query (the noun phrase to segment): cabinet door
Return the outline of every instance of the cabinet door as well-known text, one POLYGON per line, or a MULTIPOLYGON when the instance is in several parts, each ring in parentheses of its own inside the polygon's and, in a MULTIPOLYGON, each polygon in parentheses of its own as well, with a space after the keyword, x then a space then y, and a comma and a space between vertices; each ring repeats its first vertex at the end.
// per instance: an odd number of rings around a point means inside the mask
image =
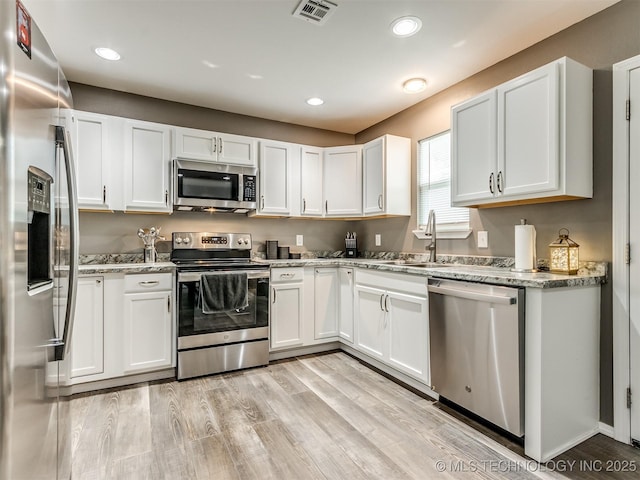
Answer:
POLYGON ((451 120, 452 132, 451 142, 452 154, 451 188, 452 202, 453 206, 471 205, 481 200, 492 199, 496 191, 496 137, 497 119, 496 92, 493 90, 454 107, 451 120))
POLYGON ((323 163, 323 169, 325 212, 326 216, 360 216, 362 212, 362 159, 360 146, 350 146, 348 147, 334 147, 325 149, 323 163))
POLYGON ((123 336, 122 340, 123 350, 123 363, 125 373, 131 373, 172 367, 172 347, 173 343, 171 305, 171 291, 160 291, 158 292, 132 293, 124 294, 123 336))
POLYGON ((429 364, 428 311, 427 297, 418 296, 389 291, 385 300, 385 306, 388 310, 388 363, 395 368, 429 383, 429 364))
POLYGON ((70 351, 71 363, 70 377, 73 378, 104 373, 104 277, 80 277, 78 281, 77 299, 73 332, 70 351))
POLYGON ((358 285, 356 285, 355 308, 356 348, 373 357, 384 360, 385 341, 386 335, 386 314, 384 308, 385 290, 358 285))
POLYGON ((229 134, 223 134, 219 133, 217 142, 218 148, 218 162, 237 165, 255 167, 257 164, 257 142, 255 138, 229 134))
POLYGON ((278 142, 261 142, 260 146, 259 187, 260 198, 259 209, 259 214, 269 214, 286 215, 290 213, 290 174, 291 152, 290 145, 278 142))
POLYGON ((557 63, 552 63, 499 87, 498 92, 498 171, 496 175, 496 186, 498 193, 506 196, 553 190, 558 189, 560 172, 559 159, 559 67, 557 63))
POLYGON ((272 286, 271 311, 271 327, 270 344, 272 349, 283 347, 302 345, 303 295, 303 283, 296 283, 294 284, 280 284, 272 286))
POLYGON ((96 210, 110 210, 111 185, 110 174, 110 162, 117 159, 109 158, 108 151, 110 140, 108 135, 109 125, 109 117, 102 115, 83 112, 75 112, 72 116, 73 149, 76 157, 78 204, 79 208, 84 208, 96 210))
POLYGON ((127 121, 125 127, 125 209, 135 211, 164 212, 170 212, 169 191, 170 135, 172 130, 168 126, 143 122, 127 121))
POLYGON ((301 214, 304 216, 323 216, 323 148, 303 146, 301 150, 300 172, 301 182, 301 193, 300 197, 301 205, 301 214))
POLYGON ((217 161, 217 143, 218 139, 216 133, 202 130, 183 128, 176 128, 174 135, 174 157, 206 161, 217 161))
POLYGON ((384 191, 385 187, 384 183, 385 175, 385 137, 381 137, 370 142, 366 143, 363 147, 363 214, 379 214, 384 212, 384 191))
POLYGON ((338 322, 339 312, 338 308, 339 284, 338 268, 316 268, 314 275, 314 339, 320 339, 334 337, 338 337, 338 322))
POLYGON ((353 344, 354 336, 354 276, 353 269, 349 268, 339 268, 339 284, 340 288, 339 301, 339 334, 340 338, 353 344))

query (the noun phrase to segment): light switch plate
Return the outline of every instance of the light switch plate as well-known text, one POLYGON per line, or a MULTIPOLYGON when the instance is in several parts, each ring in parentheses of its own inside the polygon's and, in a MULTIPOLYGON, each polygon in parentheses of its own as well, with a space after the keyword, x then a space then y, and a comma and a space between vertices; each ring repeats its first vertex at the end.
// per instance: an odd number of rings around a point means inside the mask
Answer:
POLYGON ((303 235, 296 235, 296 246, 303 246, 303 235))
POLYGON ((381 234, 375 234, 375 246, 381 246, 381 234))
POLYGON ((488 231, 478 231, 477 238, 477 247, 480 248, 488 248, 488 231))

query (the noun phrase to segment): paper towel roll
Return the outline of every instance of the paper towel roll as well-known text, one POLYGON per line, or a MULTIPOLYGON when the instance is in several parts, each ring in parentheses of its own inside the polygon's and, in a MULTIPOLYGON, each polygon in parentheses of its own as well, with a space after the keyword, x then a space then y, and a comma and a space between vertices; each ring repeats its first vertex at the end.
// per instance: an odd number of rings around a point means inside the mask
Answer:
POLYGON ((535 268, 536 256, 535 248, 536 242, 536 233, 534 225, 515 225, 515 270, 532 270, 535 268))

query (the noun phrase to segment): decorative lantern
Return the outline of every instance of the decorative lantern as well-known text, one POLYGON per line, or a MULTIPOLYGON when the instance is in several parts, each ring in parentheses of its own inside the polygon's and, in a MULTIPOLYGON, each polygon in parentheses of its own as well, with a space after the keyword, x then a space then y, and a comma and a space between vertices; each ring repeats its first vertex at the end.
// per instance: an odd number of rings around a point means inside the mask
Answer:
POLYGON ((569 230, 565 228, 559 229, 559 238, 549 245, 550 255, 550 263, 549 267, 552 272, 572 275, 578 273, 579 251, 579 245, 569 238, 569 230))

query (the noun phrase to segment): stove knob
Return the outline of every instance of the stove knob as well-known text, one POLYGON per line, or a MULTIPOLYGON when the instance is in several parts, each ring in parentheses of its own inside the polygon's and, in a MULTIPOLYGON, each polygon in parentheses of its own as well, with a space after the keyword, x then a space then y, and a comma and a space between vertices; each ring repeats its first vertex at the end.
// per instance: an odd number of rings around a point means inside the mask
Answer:
POLYGON ((242 245, 244 242, 245 241, 241 238, 240 237, 237 241, 238 245, 242 245))
POLYGON ((176 237, 174 241, 175 241, 175 243, 179 245, 180 244, 184 241, 183 240, 181 237, 176 237))
POLYGON ((183 243, 186 244, 187 244, 191 243, 191 239, 190 237, 186 237, 183 239, 183 243))

